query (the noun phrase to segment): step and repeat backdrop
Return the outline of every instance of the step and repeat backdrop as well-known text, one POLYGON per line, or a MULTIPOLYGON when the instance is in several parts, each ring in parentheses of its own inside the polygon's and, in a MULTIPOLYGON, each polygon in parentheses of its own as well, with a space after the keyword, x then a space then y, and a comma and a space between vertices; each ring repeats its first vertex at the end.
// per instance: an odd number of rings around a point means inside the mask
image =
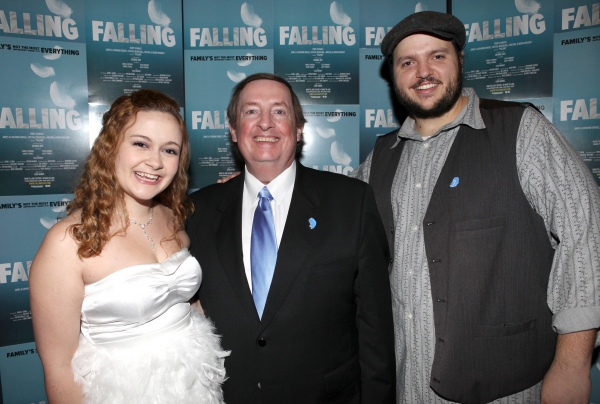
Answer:
MULTIPOLYGON (((480 97, 532 102, 564 133, 584 159, 600 186, 600 115, 597 102, 600 95, 600 4, 595 0, 345 0, 182 0, 1 0, 0 11, 0 403, 46 403, 42 369, 33 338, 28 291, 29 266, 47 230, 63 215, 90 148, 99 131, 102 115, 117 97, 145 87, 167 92, 179 102, 192 140, 191 189, 198 189, 237 169, 232 155, 225 112, 233 85, 255 72, 273 72, 289 80, 301 100, 308 122, 304 131, 303 165, 347 175, 369 154, 377 136, 397 128, 406 114, 394 101, 388 69, 379 50, 380 41, 392 26, 409 14, 423 10, 450 11, 464 22, 467 36, 464 84, 475 88, 480 97)), ((592 401, 600 402, 600 364, 591 369, 594 383, 592 401)))

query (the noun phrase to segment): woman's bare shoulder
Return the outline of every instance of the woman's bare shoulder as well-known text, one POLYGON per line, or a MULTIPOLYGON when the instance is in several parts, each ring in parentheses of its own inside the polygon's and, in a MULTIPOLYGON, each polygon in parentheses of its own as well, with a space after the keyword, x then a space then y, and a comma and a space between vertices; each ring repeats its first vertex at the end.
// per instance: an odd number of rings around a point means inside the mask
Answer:
POLYGON ((71 228, 72 226, 80 223, 79 214, 73 213, 64 218, 61 219, 50 228, 44 238, 36 256, 43 255, 50 253, 56 253, 61 255, 66 259, 77 254, 78 244, 73 238, 71 234, 71 228))

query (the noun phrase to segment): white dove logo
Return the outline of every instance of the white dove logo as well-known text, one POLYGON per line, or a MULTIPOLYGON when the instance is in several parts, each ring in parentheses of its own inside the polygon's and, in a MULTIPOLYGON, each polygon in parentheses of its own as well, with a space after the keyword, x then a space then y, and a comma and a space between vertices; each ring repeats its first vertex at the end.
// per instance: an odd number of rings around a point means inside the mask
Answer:
POLYGON ((252 6, 245 2, 241 5, 241 12, 240 10, 241 17, 244 23, 249 26, 256 28, 260 28, 263 21, 253 10, 252 6))
MULTIPOLYGON (((193 47, 217 46, 221 47, 226 46, 252 46, 263 47, 267 45, 267 38, 265 29, 261 27, 263 21, 258 14, 254 12, 253 6, 245 2, 241 6, 240 11, 240 15, 245 26, 232 28, 230 27, 194 27, 189 29, 190 35, 190 46, 193 47)), ((239 65, 244 67, 244 64, 239 65)))
MULTIPOLYGON (((60 51, 56 53, 44 54, 43 57, 48 60, 55 60, 59 58, 60 58, 61 54, 60 51)), ((62 49, 62 47, 56 45, 52 48, 58 50, 62 49)))
POLYGON ((327 128, 317 127, 315 129, 318 135, 323 138, 328 139, 326 138, 334 137, 336 134, 335 129, 331 128, 327 128))
POLYGON ((165 27, 167 29, 171 21, 169 17, 162 11, 161 6, 154 0, 150 0, 148 4, 148 13, 149 17, 153 23, 165 27))
POLYGON ((340 120, 342 116, 341 112, 344 112, 339 108, 335 110, 336 115, 335 113, 334 115, 328 117, 327 120, 329 122, 336 122, 340 120))
POLYGON ((523 14, 528 14, 532 15, 537 14, 541 6, 537 1, 533 0, 515 0, 515 5, 518 11, 523 14))
POLYGON ((252 56, 254 56, 253 54, 248 52, 245 56, 246 56, 246 58, 237 62, 238 65, 242 67, 244 67, 250 65, 252 62, 252 56))
MULTIPOLYGON (((47 216, 43 217, 41 217, 40 220, 41 225, 48 229, 49 229, 60 220, 57 218, 51 218, 47 216)), ((66 211, 66 206, 69 202, 70 200, 66 198, 64 198, 60 200, 63 203, 58 204, 52 208, 52 212, 60 214, 66 211)))
POLYGON ((352 20, 347 14, 343 12, 342 6, 335 1, 330 4, 330 15, 332 20, 335 24, 345 26, 343 27, 348 27, 352 20))
POLYGON ((30 66, 34 73, 40 77, 45 78, 56 75, 55 74, 55 72, 53 68, 49 66, 43 66, 38 63, 32 63, 30 66))
POLYGON ((280 45, 310 45, 314 44, 325 45, 335 45, 342 44, 346 46, 352 46, 356 44, 356 36, 353 29, 350 25, 352 21, 348 14, 343 11, 343 6, 334 0, 330 5, 329 12, 331 20, 336 25, 324 26, 320 27, 316 26, 279 26, 279 41, 280 45))
POLYGON ((65 18, 70 18, 71 14, 72 14, 72 10, 67 4, 60 0, 46 0, 46 4, 49 10, 53 13, 61 16, 65 18))
POLYGON ((330 153, 333 160, 336 164, 340 164, 345 166, 349 166, 352 160, 350 156, 345 152, 342 144, 337 141, 335 141, 331 144, 330 153))
POLYGON ((241 81, 245 78, 246 78, 246 74, 242 72, 237 72, 233 70, 228 70, 227 73, 227 75, 231 81, 237 83, 241 81))
POLYGON ((75 108, 76 103, 71 96, 61 89, 55 80, 50 86, 50 96, 54 104, 59 107, 66 108, 71 110, 75 108))
POLYGON ((428 10, 428 9, 427 5, 421 2, 418 2, 415 7, 415 13, 424 11, 428 10))

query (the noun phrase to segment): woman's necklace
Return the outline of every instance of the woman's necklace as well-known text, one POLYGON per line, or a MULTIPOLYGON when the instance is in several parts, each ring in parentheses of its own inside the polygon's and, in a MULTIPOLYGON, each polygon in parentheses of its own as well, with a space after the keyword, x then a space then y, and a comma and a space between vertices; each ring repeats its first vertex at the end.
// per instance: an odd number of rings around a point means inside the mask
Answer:
POLYGON ((150 213, 151 211, 151 216, 148 222, 144 224, 137 223, 134 219, 129 218, 130 223, 140 226, 145 236, 150 243, 153 250, 156 251, 154 241, 150 237, 146 231, 145 228, 152 223, 153 217, 153 208, 151 208, 150 213))

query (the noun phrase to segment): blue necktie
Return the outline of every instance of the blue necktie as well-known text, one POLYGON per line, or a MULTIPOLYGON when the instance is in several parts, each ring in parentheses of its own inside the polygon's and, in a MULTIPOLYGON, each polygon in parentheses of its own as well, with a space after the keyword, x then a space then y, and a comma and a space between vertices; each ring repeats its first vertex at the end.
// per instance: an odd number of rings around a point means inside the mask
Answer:
POLYGON ((275 232, 274 220, 270 202, 273 198, 267 187, 263 187, 258 194, 259 202, 254 214, 251 237, 251 262, 252 294, 258 314, 261 319, 264 309, 268 293, 273 276, 277 257, 277 244, 275 232))

